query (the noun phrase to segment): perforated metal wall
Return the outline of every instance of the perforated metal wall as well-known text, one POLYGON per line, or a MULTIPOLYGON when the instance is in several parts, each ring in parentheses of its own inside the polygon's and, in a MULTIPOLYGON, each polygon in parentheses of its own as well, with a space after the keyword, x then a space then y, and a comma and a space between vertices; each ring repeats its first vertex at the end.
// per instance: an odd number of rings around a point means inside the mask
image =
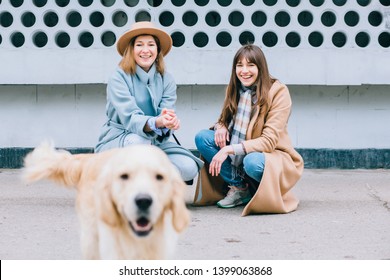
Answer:
MULTIPOLYGON (((134 22, 144 20, 152 21, 170 33, 173 39, 173 53, 188 57, 186 66, 198 69, 206 67, 210 62, 215 64, 225 57, 229 60, 232 54, 241 44, 252 42, 261 46, 270 57, 276 73, 285 75, 280 67, 292 67, 295 72, 305 70, 293 66, 297 61, 311 71, 310 63, 314 55, 324 56, 324 51, 348 55, 346 62, 360 59, 365 54, 376 63, 382 61, 381 56, 389 57, 390 41, 390 0, 284 0, 164 0, 42 0, 0 0, 0 59, 16 51, 26 51, 40 59, 45 51, 51 52, 47 55, 55 60, 56 55, 66 54, 69 62, 67 67, 76 72, 81 66, 77 61, 83 56, 88 64, 106 54, 108 60, 94 65, 105 74, 95 76, 95 81, 87 74, 80 75, 85 79, 66 79, 67 82, 103 82, 107 74, 104 70, 111 59, 115 59, 115 42, 134 22), (288 56, 295 56, 294 61, 287 57, 284 63, 279 66, 272 58, 288 56), (204 65, 198 65, 205 59, 204 65)), ((179 82, 188 83, 211 83, 224 83, 224 79, 201 74, 196 77, 182 77, 178 74, 179 82)), ((285 77, 295 83, 328 83, 322 76, 315 79, 285 77)), ((173 63, 170 67, 174 73, 182 67, 183 60, 172 58, 173 63)), ((370 78, 371 72, 364 82, 385 83, 382 79, 370 78)), ((349 75, 345 79, 341 76, 337 83, 350 83, 349 75)), ((324 68, 319 72, 328 71, 329 64, 324 63, 324 68)), ((26 63, 40 63, 29 57, 26 63)), ((5 71, 5 65, 1 64, 1 72, 5 71)), ((389 70, 382 66, 380 72, 389 70)), ((16 63, 24 64, 24 60, 16 63)))

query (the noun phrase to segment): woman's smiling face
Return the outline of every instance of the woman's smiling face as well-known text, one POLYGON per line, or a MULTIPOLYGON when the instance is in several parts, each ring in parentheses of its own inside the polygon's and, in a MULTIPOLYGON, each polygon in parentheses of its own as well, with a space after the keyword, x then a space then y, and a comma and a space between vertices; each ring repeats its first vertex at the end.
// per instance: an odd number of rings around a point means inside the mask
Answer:
POLYGON ((157 58, 158 50, 157 44, 153 36, 149 35, 140 35, 135 39, 134 44, 134 57, 135 61, 141 68, 147 72, 148 72, 150 68, 153 64, 157 58))
POLYGON ((257 80, 259 70, 255 63, 248 62, 246 58, 245 57, 241 57, 237 62, 236 67, 236 74, 241 83, 245 86, 248 87, 252 86, 257 80))

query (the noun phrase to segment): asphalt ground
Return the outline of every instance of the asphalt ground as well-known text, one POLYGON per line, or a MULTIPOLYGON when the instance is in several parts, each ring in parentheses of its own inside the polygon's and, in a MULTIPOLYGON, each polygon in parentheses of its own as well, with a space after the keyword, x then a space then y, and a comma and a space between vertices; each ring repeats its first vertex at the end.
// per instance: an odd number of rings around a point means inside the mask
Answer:
MULTIPOLYGON (((175 256, 176 260, 390 260, 390 170, 327 170, 305 169, 303 176, 294 189, 294 193, 301 200, 298 209, 290 214, 256 215, 241 217, 242 207, 231 209, 220 209, 215 206, 201 207, 190 206, 195 187, 189 185, 187 195, 188 205, 192 219, 190 226, 180 237, 175 256)), ((81 258, 78 221, 74 207, 75 199, 75 191, 64 188, 48 181, 44 181, 28 185, 21 182, 21 169, 0 169, 0 260, 77 260, 81 258)))

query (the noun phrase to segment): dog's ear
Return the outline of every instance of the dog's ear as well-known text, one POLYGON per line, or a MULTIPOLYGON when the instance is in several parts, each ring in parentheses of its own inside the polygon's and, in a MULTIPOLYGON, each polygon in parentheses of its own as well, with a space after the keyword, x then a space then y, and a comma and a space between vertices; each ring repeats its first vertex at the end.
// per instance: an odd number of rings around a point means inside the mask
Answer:
POLYGON ((120 216, 117 210, 115 202, 114 202, 111 189, 110 181, 106 173, 106 176, 102 176, 97 180, 98 184, 95 193, 96 208, 98 216, 98 218, 107 224, 114 227, 120 225, 120 216))
POLYGON ((185 230, 189 224, 190 220, 190 216, 189 211, 186 206, 185 202, 184 193, 185 195, 186 186, 184 182, 178 172, 175 169, 172 176, 173 178, 173 192, 171 198, 171 203, 170 207, 172 211, 172 222, 175 230, 179 233, 185 230))

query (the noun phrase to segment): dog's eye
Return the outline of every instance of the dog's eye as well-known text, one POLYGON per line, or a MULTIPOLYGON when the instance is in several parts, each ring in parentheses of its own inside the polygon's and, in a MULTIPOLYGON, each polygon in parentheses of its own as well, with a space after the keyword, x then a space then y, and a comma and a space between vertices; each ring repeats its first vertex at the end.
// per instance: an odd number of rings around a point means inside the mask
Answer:
POLYGON ((160 181, 164 179, 164 176, 160 174, 157 174, 156 177, 157 180, 160 181))
POLYGON ((126 173, 124 173, 120 175, 120 178, 123 180, 128 180, 129 179, 129 175, 126 173))

